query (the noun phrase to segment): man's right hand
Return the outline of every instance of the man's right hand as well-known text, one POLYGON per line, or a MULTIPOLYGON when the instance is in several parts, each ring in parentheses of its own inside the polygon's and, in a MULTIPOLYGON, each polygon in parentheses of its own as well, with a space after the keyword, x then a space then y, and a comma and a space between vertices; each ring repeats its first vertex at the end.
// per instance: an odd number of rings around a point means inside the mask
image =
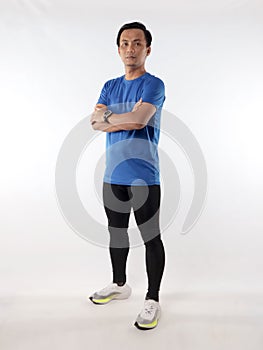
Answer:
POLYGON ((142 104, 142 98, 140 98, 140 99, 134 106, 132 110, 132 112, 136 112, 140 107, 142 104))

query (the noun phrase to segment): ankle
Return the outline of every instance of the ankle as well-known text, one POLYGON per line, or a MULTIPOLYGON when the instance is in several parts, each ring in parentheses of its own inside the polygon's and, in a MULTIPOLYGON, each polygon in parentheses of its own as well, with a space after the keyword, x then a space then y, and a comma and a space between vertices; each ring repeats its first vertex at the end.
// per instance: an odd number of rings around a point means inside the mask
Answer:
POLYGON ((146 295, 145 300, 155 300, 153 301, 159 302, 159 297, 153 297, 147 296, 146 295))
POLYGON ((124 286, 126 282, 113 282, 115 283, 120 287, 124 286))

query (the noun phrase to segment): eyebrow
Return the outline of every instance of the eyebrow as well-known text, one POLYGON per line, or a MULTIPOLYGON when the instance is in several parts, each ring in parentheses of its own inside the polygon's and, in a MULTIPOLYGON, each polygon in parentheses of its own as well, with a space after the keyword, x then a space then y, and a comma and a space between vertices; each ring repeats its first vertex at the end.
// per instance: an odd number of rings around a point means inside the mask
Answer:
MULTIPOLYGON (((128 39, 124 39, 120 40, 123 42, 130 41, 128 39)), ((133 39, 135 40, 131 40, 134 41, 141 41, 141 39, 133 39)))

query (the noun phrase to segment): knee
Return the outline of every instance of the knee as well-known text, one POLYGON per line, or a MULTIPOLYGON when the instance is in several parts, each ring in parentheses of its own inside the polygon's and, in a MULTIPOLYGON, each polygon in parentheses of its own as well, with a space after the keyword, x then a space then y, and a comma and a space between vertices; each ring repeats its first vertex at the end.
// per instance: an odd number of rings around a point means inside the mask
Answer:
POLYGON ((110 247, 113 248, 125 248, 129 247, 129 239, 127 231, 127 228, 115 228, 109 227, 110 239, 110 247))
POLYGON ((145 246, 147 247, 151 247, 160 246, 160 243, 162 246, 162 242, 160 234, 158 234, 158 235, 151 239, 147 241, 144 241, 145 246))

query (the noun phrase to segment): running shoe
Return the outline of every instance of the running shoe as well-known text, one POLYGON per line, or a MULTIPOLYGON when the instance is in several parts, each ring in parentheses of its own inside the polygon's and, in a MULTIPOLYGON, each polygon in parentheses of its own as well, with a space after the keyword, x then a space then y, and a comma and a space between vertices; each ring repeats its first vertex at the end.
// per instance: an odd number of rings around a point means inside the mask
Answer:
POLYGON ((110 283, 110 284, 101 290, 95 293, 88 298, 95 304, 99 304, 100 305, 109 303, 112 300, 118 300, 127 299, 131 294, 131 287, 126 284, 122 286, 119 286, 115 283, 110 283))
POLYGON ((143 330, 147 330, 152 329, 156 327, 161 314, 161 308, 159 302, 155 301, 156 300, 148 299, 150 300, 145 300, 144 305, 144 306, 141 312, 137 317, 135 324, 134 324, 138 329, 143 330))

